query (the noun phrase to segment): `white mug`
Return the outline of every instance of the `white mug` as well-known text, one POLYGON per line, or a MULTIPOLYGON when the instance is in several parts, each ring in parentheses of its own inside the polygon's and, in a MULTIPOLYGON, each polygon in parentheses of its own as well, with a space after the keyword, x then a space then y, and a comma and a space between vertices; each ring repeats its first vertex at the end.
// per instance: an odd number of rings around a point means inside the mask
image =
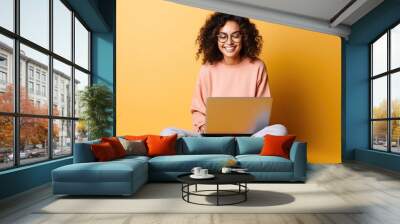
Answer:
POLYGON ((200 176, 207 176, 208 174, 208 169, 201 169, 200 172, 200 176))
POLYGON ((195 175, 199 176, 200 174, 201 176, 200 172, 202 169, 202 167, 196 167, 192 168, 191 172, 195 175))
POLYGON ((224 173, 229 173, 233 170, 231 168, 227 167, 222 167, 222 168, 221 172, 224 173))

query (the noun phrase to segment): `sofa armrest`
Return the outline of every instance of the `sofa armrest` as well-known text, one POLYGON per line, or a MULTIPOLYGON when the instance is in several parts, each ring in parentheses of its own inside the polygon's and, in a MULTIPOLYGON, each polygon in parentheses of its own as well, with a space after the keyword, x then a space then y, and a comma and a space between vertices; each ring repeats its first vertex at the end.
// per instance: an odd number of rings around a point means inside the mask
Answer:
POLYGON ((73 162, 74 163, 78 163, 95 162, 96 160, 91 150, 91 145, 99 143, 101 141, 96 140, 95 141, 91 141, 79 143, 75 143, 74 145, 73 162))
POLYGON ((290 152, 290 159, 293 163, 293 177, 295 181, 304 181, 306 180, 307 160, 307 143, 303 142, 295 141, 292 145, 290 152))

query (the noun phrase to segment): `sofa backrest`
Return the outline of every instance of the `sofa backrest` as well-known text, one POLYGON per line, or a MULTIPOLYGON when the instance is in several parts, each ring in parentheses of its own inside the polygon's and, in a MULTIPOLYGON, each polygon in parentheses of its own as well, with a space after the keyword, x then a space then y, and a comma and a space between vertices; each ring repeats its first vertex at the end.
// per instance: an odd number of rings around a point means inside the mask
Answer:
POLYGON ((235 155, 235 141, 234 137, 182 137, 177 142, 177 154, 187 154, 191 155, 200 154, 220 154, 235 155))
POLYGON ((263 137, 236 137, 236 155, 251 154, 259 154, 262 148, 263 147, 264 141, 263 137))
POLYGON ((73 158, 73 162, 76 163, 95 162, 96 160, 91 150, 91 145, 100 143, 100 140, 95 140, 91 141, 88 141, 79 143, 75 143, 74 147, 73 158))

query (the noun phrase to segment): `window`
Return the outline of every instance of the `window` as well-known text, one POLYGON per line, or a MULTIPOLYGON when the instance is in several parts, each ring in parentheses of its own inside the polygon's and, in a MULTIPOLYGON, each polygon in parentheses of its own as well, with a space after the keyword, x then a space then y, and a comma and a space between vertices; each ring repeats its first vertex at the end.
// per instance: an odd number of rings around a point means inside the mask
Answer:
POLYGON ((36 1, 28 0, 20 0, 20 34, 27 39, 47 49, 49 48, 49 13, 45 12, 49 12, 49 0, 34 0, 36 1))
POLYGON ((41 92, 42 96, 46 97, 46 86, 42 85, 42 90, 41 88, 42 91, 41 92))
POLYGON ((29 66, 29 71, 28 72, 30 81, 31 80, 35 79, 34 78, 34 76, 33 67, 31 66, 29 66))
POLYGON ((53 38, 54 44, 54 52, 67 59, 71 61, 72 35, 72 25, 71 21, 72 17, 72 12, 59 0, 53 0, 53 19, 54 27, 53 32, 54 40, 53 38))
POLYGON ((5 72, 1 71, 0 72, 0 84, 5 85, 7 82, 7 74, 5 72))
POLYGON ((40 95, 40 84, 36 84, 36 94, 37 96, 40 95))
MULTIPOLYGON (((13 84, 14 77, 13 66, 9 65, 12 61, 14 48, 14 44, 12 39, 5 36, 0 33, 0 74, 1 78, 0 79, 0 113, 5 112, 12 113, 14 110, 14 82, 13 84)), ((0 14, 3 12, 3 8, 0 8, 0 14)), ((0 7, 1 7, 3 3, 1 0, 0 7)), ((3 15, 0 15, 0 21, 1 20, 3 15)), ((1 159, 0 161, 0 170, 1 168, 1 159)), ((1 149, 1 142, 0 147, 1 149)), ((1 135, 0 138, 1 140, 1 135)))
POLYGON ((80 21, 76 18, 75 19, 75 41, 76 39, 75 46, 75 63, 86 69, 89 69, 89 33, 80 21))
POLYGON ((4 55, 0 54, 0 67, 4 67, 3 68, 7 67, 7 59, 6 55, 4 55))
POLYGON ((371 86, 371 149, 394 153, 400 153, 400 23, 398 25, 388 30, 370 45, 371 57, 371 76, 370 78, 371 86))
POLYGON ((83 140, 87 139, 86 125, 79 120, 80 113, 75 111, 80 108, 73 106, 78 104, 79 96, 74 95, 90 84, 90 33, 86 26, 76 15, 66 1, 58 0, 0 0, 0 26, 5 29, 0 29, 0 166, 0 170, 9 169, 25 165, 72 155, 75 139, 83 140), (18 81, 18 86, 15 86, 15 77, 18 81), (19 62, 13 59, 19 57, 19 62), (14 2, 20 3, 14 6, 14 2), (20 22, 14 25, 14 21, 20 22), (17 95, 14 91, 19 91, 17 95))
POLYGON ((13 21, 14 15, 14 0, 1 0, 0 3, 0 26, 11 31, 14 31, 14 19, 13 21))
MULTIPOLYGON (((40 70, 36 69, 36 80, 39 81, 40 81, 40 70)), ((39 52, 39 54, 40 54, 40 53, 39 52)))
POLYGON ((29 94, 33 94, 34 92, 34 85, 32 81, 29 81, 28 84, 28 90, 29 94))

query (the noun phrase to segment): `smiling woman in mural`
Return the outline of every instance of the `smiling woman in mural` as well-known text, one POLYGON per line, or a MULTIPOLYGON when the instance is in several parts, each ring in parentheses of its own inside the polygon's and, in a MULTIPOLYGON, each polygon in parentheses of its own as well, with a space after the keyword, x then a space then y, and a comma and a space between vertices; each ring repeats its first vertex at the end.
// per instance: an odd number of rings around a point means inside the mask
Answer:
MULTIPOLYGON (((194 135, 204 133, 206 126, 206 102, 208 97, 271 97, 267 72, 264 62, 258 58, 262 48, 262 39, 255 25, 247 18, 216 12, 209 17, 201 29, 197 38, 196 42, 199 46, 196 56, 197 60, 202 56, 202 64, 196 84, 191 106, 190 110, 192 114, 193 133, 188 132, 178 129, 165 129, 162 134, 174 132, 183 135, 194 135)), ((279 135, 284 135, 288 133, 284 125, 276 124, 266 127, 254 135, 256 136, 268 134, 279 135)))

